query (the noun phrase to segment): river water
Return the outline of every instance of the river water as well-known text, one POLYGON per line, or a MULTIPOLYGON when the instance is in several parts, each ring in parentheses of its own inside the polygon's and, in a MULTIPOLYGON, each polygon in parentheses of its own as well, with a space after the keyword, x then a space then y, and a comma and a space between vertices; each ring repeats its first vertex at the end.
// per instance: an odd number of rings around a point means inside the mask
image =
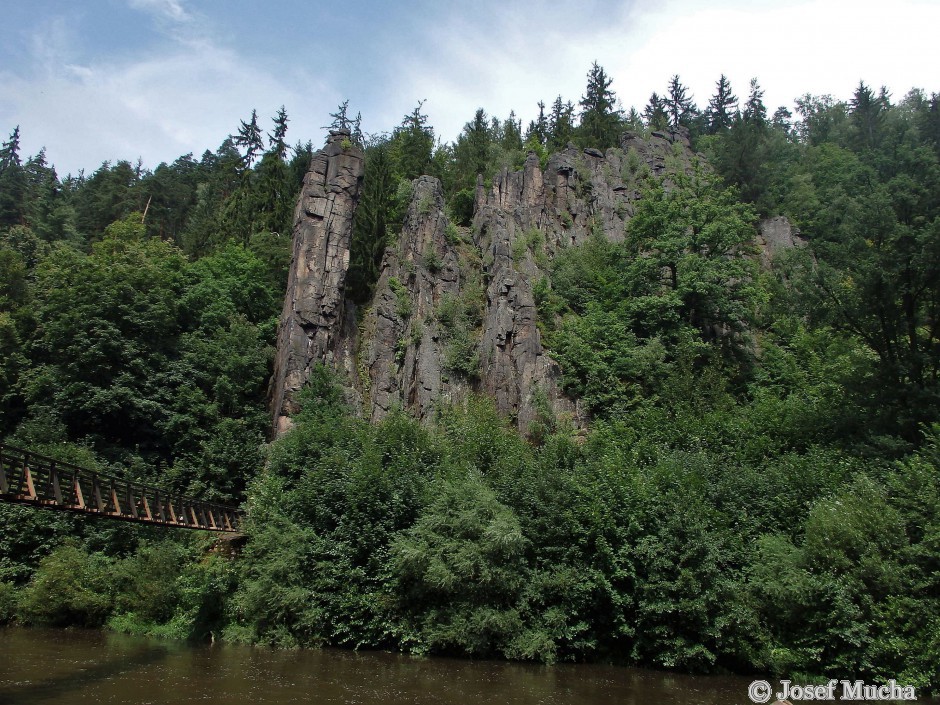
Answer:
POLYGON ((0 705, 160 704, 197 703, 201 705, 279 705, 291 703, 369 705, 430 704, 579 705, 615 703, 619 705, 735 705, 749 702, 746 691, 751 678, 684 676, 646 670, 601 665, 565 664, 546 666, 489 661, 414 658, 395 654, 325 650, 278 651, 234 645, 190 645, 101 632, 0 628, 0 705))

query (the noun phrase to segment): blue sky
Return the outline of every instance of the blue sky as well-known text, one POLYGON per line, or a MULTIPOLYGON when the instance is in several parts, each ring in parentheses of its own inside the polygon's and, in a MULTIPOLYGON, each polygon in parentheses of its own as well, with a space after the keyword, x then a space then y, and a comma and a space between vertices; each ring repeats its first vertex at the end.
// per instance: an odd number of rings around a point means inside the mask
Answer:
POLYGON ((704 106, 720 73, 727 73, 739 98, 745 96, 750 77, 758 76, 770 111, 806 92, 848 98, 860 79, 874 86, 887 85, 897 100, 913 87, 940 92, 940 44, 933 35, 940 24, 940 4, 934 0, 896 0, 892 3, 843 0, 662 0, 556 2, 502 0, 385 2, 203 0, 13 0, 4 7, 0 39, 0 133, 7 135, 19 123, 25 155, 44 147, 61 174, 95 170, 104 160, 141 158, 149 168, 187 153, 215 149, 255 107, 266 124, 282 103, 291 117, 288 139, 321 142, 328 114, 346 97, 369 133, 390 130, 423 98, 430 122, 444 141, 453 140, 478 106, 502 118, 513 108, 526 124, 535 114, 538 99, 550 103, 558 93, 576 103, 583 92, 587 70, 595 59, 608 70, 623 106, 642 108, 652 91, 662 92, 670 76, 677 72, 704 106))

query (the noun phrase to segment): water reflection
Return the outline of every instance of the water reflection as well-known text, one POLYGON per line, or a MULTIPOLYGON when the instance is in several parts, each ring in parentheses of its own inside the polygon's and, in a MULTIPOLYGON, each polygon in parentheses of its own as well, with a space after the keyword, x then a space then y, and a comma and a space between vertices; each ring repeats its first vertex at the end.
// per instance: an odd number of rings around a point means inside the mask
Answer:
POLYGON ((0 630, 0 705, 111 703, 176 703, 276 705, 291 703, 397 705, 406 703, 527 705, 564 703, 574 705, 619 704, 729 705, 748 702, 745 692, 750 679, 681 676, 642 670, 599 665, 563 665, 553 666, 440 659, 418 659, 392 654, 325 650, 278 651, 229 645, 193 646, 91 632, 9 628, 0 630))

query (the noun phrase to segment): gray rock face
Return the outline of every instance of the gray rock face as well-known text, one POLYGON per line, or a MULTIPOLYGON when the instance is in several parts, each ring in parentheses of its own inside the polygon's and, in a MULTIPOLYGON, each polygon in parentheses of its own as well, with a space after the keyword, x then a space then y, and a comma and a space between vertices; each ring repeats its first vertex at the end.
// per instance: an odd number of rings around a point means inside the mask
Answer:
POLYGON ((516 419, 519 429, 525 432, 546 406, 557 417, 569 418, 577 427, 587 422, 575 401, 567 398, 559 388, 560 369, 542 346, 532 286, 546 273, 548 263, 562 248, 581 245, 594 233, 614 242, 623 241, 627 223, 640 196, 637 183, 647 174, 663 175, 668 168, 688 170, 691 160, 687 134, 664 133, 645 140, 626 132, 620 149, 609 149, 605 154, 595 149, 580 150, 571 145, 549 159, 543 172, 536 154, 530 153, 521 171, 499 173, 488 190, 478 181, 474 231, 489 277, 481 350, 481 376, 483 389, 493 397, 499 410, 516 419))
POLYGON ((279 435, 290 427, 290 415, 297 411, 295 396, 309 377, 311 366, 319 362, 330 362, 335 356, 338 343, 346 338, 340 333, 349 328, 349 310, 343 297, 354 217, 364 171, 363 153, 357 147, 348 145, 349 132, 332 131, 325 147, 313 156, 295 211, 293 233, 293 249, 288 285, 278 331, 277 352, 271 386, 271 402, 275 434, 279 435))
POLYGON ((413 181, 413 196, 398 243, 386 250, 372 303, 360 310, 343 298, 353 217, 363 171, 360 151, 341 149, 342 133, 332 135, 325 149, 314 156, 297 209, 294 233, 294 257, 279 335, 272 401, 276 432, 289 428, 296 393, 308 378, 311 365, 322 361, 335 367, 346 382, 347 397, 366 418, 377 421, 398 407, 427 422, 439 402, 459 402, 472 391, 486 392, 523 433, 544 413, 568 419, 578 428, 587 422, 575 401, 566 397, 560 386, 561 371, 541 344, 533 287, 548 271, 551 260, 562 248, 580 245, 593 235, 621 241, 644 177, 689 169, 692 158, 686 134, 669 132, 643 139, 627 132, 617 150, 581 150, 572 145, 550 158, 543 170, 536 154, 529 154, 521 171, 499 173, 488 188, 478 179, 472 235, 448 226, 440 182, 428 176, 413 181))
POLYGON ((421 420, 427 421, 439 401, 459 401, 469 390, 468 382, 447 371, 446 342, 449 332, 440 320, 442 305, 459 300, 468 269, 460 266, 457 248, 448 238, 442 186, 436 178, 423 176, 413 182, 413 195, 398 244, 386 250, 372 303, 363 313, 358 345, 347 345, 348 351, 358 347, 356 362, 349 358, 344 367, 357 369, 357 375, 349 377, 364 414, 375 423, 396 408, 407 409, 421 420))
POLYGON ((766 268, 770 267, 772 260, 779 252, 796 247, 802 247, 806 245, 806 240, 800 234, 799 229, 792 225, 784 215, 761 220, 757 242, 762 266, 766 268))

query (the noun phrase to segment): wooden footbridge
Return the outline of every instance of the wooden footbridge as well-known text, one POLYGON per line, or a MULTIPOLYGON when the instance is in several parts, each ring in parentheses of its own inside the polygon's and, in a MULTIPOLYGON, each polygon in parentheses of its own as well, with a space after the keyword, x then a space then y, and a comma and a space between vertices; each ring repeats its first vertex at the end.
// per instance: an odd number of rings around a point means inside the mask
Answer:
POLYGON ((100 517, 180 528, 232 533, 239 533, 245 513, 239 508, 197 500, 153 486, 83 468, 17 448, 0 444, 0 500, 43 508, 76 512, 100 517))

